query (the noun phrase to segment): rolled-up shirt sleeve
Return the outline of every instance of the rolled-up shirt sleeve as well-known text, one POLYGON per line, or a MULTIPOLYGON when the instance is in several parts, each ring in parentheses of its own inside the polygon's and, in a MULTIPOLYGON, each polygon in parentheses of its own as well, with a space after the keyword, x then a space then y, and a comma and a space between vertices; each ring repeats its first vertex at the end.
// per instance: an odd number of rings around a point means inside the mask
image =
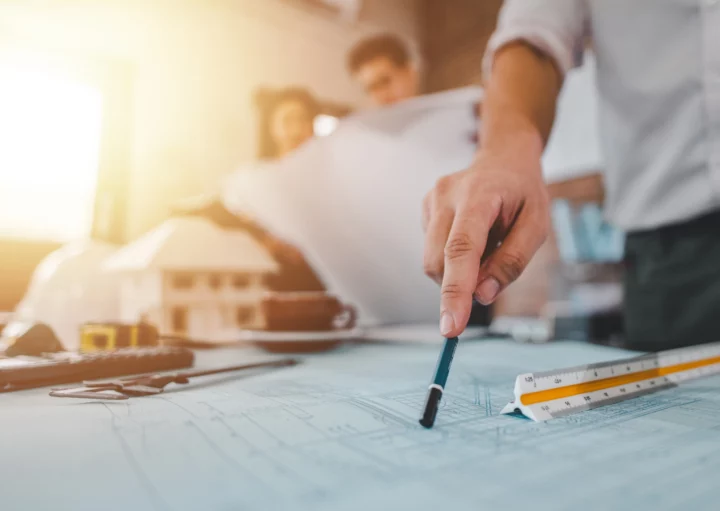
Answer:
POLYGON ((483 62, 483 75, 489 77, 495 55, 500 48, 512 42, 523 41, 552 58, 563 76, 571 69, 582 64, 583 44, 587 26, 587 7, 586 0, 505 0, 499 16, 496 30, 489 40, 483 62))

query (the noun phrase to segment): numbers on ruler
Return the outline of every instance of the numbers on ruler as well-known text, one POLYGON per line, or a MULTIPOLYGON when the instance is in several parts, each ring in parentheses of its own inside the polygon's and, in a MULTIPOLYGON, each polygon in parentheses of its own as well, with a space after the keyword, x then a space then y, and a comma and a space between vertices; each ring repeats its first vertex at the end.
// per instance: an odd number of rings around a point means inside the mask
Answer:
MULTIPOLYGON (((680 382, 698 375, 713 372, 716 368, 720 371, 720 362, 713 367, 702 367, 693 371, 685 371, 671 377, 665 376, 659 376, 630 383, 624 386, 618 386, 590 394, 582 394, 571 396, 568 400, 563 401, 566 408, 580 407, 579 403, 589 404, 596 400, 599 404, 604 400, 617 396, 616 392, 622 396, 640 394, 644 389, 648 390, 653 387, 659 387, 676 382, 680 382)), ((574 377, 578 381, 586 381, 591 378, 595 379, 608 378, 607 370, 610 369, 610 375, 614 376, 646 370, 650 367, 664 367, 664 363, 657 359, 646 359, 638 362, 634 361, 623 362, 591 369, 584 372, 561 373, 561 375, 543 377, 542 382, 552 381, 554 385, 562 385, 566 379, 574 377)), ((524 376, 524 381, 538 386, 533 374, 524 376)), ((549 413, 552 405, 542 405, 541 410, 549 413)), ((567 386, 576 382, 568 381, 567 386)))

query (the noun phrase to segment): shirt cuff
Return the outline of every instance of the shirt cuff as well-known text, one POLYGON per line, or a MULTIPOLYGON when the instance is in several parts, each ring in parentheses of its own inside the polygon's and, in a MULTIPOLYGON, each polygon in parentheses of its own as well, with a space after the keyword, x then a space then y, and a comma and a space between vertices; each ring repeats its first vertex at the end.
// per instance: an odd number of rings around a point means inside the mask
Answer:
POLYGON ((553 59, 563 78, 572 68, 582 65, 582 52, 576 51, 576 46, 573 41, 564 40, 561 36, 552 30, 533 24, 515 24, 510 28, 505 28, 495 32, 489 40, 482 64, 483 76, 489 78, 497 51, 508 44, 519 41, 525 42, 553 59))

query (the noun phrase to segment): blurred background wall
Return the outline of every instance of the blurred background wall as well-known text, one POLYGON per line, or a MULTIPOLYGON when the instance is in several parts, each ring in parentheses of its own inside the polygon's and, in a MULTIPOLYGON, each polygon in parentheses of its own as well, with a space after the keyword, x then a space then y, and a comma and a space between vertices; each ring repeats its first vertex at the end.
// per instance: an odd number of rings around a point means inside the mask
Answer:
POLYGON ((416 44, 419 36, 418 4, 411 0, 371 0, 363 2, 359 22, 340 20, 323 11, 305 7, 303 3, 284 0, 60 0, 56 1, 6 0, 0 3, 0 32, 4 41, 101 61, 105 59, 124 63, 133 77, 131 158, 128 163, 131 176, 126 235, 131 238, 157 223, 166 214, 169 203, 207 187, 222 173, 254 157, 256 141, 252 96, 258 85, 282 86, 295 84, 308 87, 322 99, 360 107, 362 94, 344 70, 344 54, 362 34, 391 29, 416 44))
POLYGON ((425 80, 427 92, 433 92, 481 82, 481 68, 480 63, 487 41, 495 27, 498 12, 503 0, 421 0, 419 4, 420 10, 421 34, 420 40, 423 47, 423 54, 426 70, 425 80))
MULTIPOLYGON (((60 56, 77 76, 99 90, 103 97, 103 120, 95 219, 110 218, 112 224, 95 226, 117 242, 131 240, 164 220, 177 200, 216 188, 219 177, 256 158, 258 139, 254 93, 261 87, 305 86, 323 102, 353 110, 368 107, 362 90, 349 76, 345 66, 346 52, 362 37, 380 32, 393 32, 406 40, 421 63, 424 93, 481 83, 481 59, 488 39, 493 31, 502 0, 1 0, 0 5, 0 49, 17 48, 60 56), (103 207, 112 213, 103 216, 103 207)), ((30 274, 39 260, 63 240, 53 239, 7 239, 0 226, 0 310, 11 308, 22 294, 30 274)), ((532 301, 516 311, 535 310, 547 293, 546 268, 558 259, 551 243, 534 263, 536 277, 525 277, 526 288, 518 284, 516 304, 532 301)), ((551 153, 559 169, 563 167, 564 149, 551 153)), ((586 106, 582 90, 571 110, 578 112, 577 105, 586 106)), ((582 182, 564 188, 562 192, 573 196, 582 182)))

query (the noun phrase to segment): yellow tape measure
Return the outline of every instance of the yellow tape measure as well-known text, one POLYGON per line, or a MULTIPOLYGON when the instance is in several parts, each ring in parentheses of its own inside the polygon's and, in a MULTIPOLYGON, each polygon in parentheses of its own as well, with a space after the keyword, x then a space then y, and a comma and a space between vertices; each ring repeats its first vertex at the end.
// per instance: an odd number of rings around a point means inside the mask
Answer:
POLYGON ((80 331, 80 351, 84 352, 101 351, 111 351, 116 349, 155 346, 159 345, 159 337, 157 329, 148 323, 130 324, 108 323, 88 323, 81 326, 80 331))
POLYGON ((538 373, 530 373, 519 375, 516 380, 513 400, 503 409, 502 413, 520 413, 536 421, 543 421, 622 401, 677 385, 682 382, 720 373, 720 342, 693 347, 676 349, 633 358, 538 373))

